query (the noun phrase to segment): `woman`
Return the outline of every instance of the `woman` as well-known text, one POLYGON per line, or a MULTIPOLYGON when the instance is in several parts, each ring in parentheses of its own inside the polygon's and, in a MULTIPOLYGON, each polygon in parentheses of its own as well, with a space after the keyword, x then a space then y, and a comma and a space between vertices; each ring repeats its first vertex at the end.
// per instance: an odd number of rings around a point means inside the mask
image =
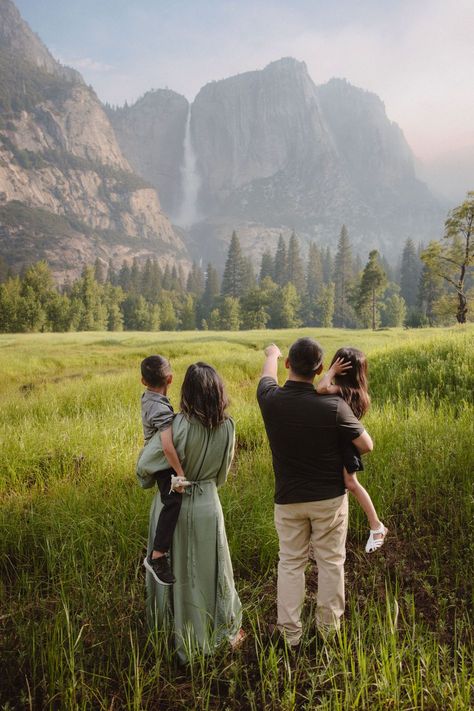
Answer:
MULTIPOLYGON (((243 638, 241 604, 235 588, 222 510, 217 490, 226 480, 234 452, 235 430, 233 421, 226 413, 228 402, 221 378, 210 365, 200 362, 188 367, 182 386, 180 412, 173 421, 173 441, 187 478, 192 484, 183 494, 182 506, 174 534, 170 554, 176 582, 172 588, 157 584, 151 573, 147 572, 147 610, 150 622, 163 626, 171 624, 174 634, 175 646, 181 661, 187 661, 195 651, 210 653, 222 640, 227 639, 234 648, 243 638)), ((137 466, 137 473, 141 487, 148 488, 155 485, 154 473, 169 466, 163 454, 159 431, 152 438, 141 453, 137 466)), ((158 491, 151 505, 148 545, 148 552, 152 550, 154 534, 162 505, 158 491)))

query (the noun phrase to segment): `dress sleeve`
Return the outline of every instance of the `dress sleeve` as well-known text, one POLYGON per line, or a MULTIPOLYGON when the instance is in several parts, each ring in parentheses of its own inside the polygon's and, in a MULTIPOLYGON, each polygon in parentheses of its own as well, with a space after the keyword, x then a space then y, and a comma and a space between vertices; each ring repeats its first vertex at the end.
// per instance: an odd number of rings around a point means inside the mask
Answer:
MULTIPOLYGON (((136 466, 136 472, 139 485, 143 488, 149 488, 154 485, 156 472, 169 469, 169 463, 163 451, 160 432, 159 431, 154 434, 141 451, 136 466)), ((174 419, 172 424, 173 428, 173 442, 179 458, 182 463, 185 461, 185 448, 188 430, 188 424, 185 417, 180 413, 174 419)))
POLYGON ((336 419, 336 424, 343 443, 351 442, 358 437, 364 432, 364 428, 358 419, 356 418, 348 404, 341 398, 339 398, 336 419))
POLYGON ((216 481, 218 487, 225 483, 234 456, 235 446, 235 425, 232 419, 230 417, 225 423, 227 434, 227 441, 224 453, 219 471, 217 472, 216 481))

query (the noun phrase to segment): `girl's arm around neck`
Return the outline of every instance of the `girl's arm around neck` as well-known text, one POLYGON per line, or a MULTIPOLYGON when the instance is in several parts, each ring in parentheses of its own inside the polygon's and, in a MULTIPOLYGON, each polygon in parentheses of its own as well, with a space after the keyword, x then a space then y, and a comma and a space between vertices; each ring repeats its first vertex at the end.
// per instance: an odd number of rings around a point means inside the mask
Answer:
POLYGON ((343 375, 346 371, 352 367, 350 363, 338 358, 330 367, 320 380, 316 386, 316 391, 320 394, 341 395, 341 390, 339 386, 332 383, 335 376, 339 374, 343 375))

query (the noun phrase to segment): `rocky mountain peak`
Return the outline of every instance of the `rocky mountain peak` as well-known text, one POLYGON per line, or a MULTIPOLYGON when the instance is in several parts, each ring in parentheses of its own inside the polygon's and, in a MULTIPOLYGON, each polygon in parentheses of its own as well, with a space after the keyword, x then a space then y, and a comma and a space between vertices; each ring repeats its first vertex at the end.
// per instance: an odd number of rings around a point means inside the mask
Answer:
MULTIPOLYGON (((156 189, 132 171, 120 148, 106 112, 92 89, 85 84, 78 73, 61 66, 23 20, 15 6, 8 0, 0 0, 0 251, 10 265, 18 269, 40 258, 47 258, 58 280, 77 274, 84 264, 95 262, 96 257, 119 264, 125 259, 155 257, 163 264, 187 264, 186 248, 162 211, 156 189)), ((172 93, 160 93, 161 98, 172 93)))
POLYGON ((11 0, 0 0, 0 46, 3 50, 52 74, 58 75, 73 81, 82 82, 82 78, 78 71, 71 68, 62 66, 52 55, 37 35, 31 29, 21 16, 19 11, 11 0))

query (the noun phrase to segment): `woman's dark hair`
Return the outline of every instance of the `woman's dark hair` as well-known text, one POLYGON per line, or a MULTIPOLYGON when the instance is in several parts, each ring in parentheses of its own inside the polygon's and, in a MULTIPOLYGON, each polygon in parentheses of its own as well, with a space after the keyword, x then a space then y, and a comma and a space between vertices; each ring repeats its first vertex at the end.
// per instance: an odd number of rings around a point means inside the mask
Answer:
POLYGON ((305 337, 297 340, 290 348, 288 357, 291 368, 294 373, 300 377, 311 378, 315 374, 322 362, 323 355, 323 351, 320 345, 313 339, 305 337))
POLYGON ((141 363, 141 372, 143 379, 148 386, 155 387, 160 387, 165 385, 168 377, 171 373, 171 367, 169 361, 161 355, 152 355, 145 358, 141 363))
POLYGON ((180 408, 187 418, 196 417, 204 427, 209 428, 217 427, 227 419, 226 410, 229 403, 225 390, 224 384, 221 378, 213 367, 203 362, 199 362, 188 366, 181 389, 181 399, 180 408))
POLYGON ((370 397, 368 393, 368 380, 367 376, 368 370, 367 360, 363 352, 355 348, 347 347, 343 347, 336 352, 332 360, 331 366, 338 358, 351 363, 352 367, 343 374, 336 375, 334 382, 340 389, 341 396, 351 408, 355 416, 359 419, 366 413, 370 406, 370 397))

